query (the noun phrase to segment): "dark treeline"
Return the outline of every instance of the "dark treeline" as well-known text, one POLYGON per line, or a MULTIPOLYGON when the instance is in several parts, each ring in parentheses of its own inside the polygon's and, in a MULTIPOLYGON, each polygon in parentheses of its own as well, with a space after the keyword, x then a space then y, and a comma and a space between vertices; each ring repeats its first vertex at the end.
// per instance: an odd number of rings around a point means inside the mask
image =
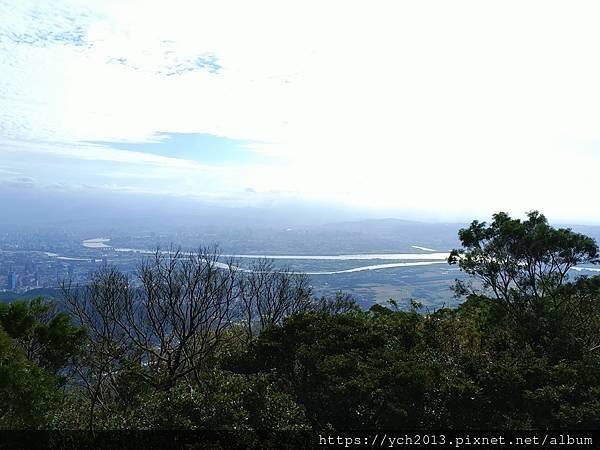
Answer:
POLYGON ((563 428, 598 429, 600 425, 600 277, 571 277, 573 266, 598 263, 598 247, 594 240, 570 230, 550 227, 543 215, 533 212, 523 222, 499 212, 490 223, 474 222, 459 233, 462 249, 452 252, 449 262, 472 276, 472 284, 456 283, 456 293, 465 299, 458 308, 424 312, 416 300, 403 309, 395 302, 361 311, 348 295, 315 299, 306 276, 276 269, 264 260, 248 271, 220 261, 214 249, 201 250, 194 254, 159 253, 144 262, 132 280, 111 266, 101 269, 88 286, 77 288, 64 284, 61 310, 43 298, 0 305, 0 423, 1 429, 112 430, 125 429, 328 430, 391 429, 530 429, 563 428))

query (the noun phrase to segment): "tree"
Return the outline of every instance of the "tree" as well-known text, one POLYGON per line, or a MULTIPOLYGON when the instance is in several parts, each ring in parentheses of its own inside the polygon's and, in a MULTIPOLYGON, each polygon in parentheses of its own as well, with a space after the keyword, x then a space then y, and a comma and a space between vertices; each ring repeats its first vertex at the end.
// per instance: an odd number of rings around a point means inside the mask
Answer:
POLYGON ((600 352, 600 276, 594 277, 579 277, 573 282, 567 283, 556 292, 556 309, 551 312, 551 323, 556 324, 548 335, 552 338, 549 343, 554 348, 556 353, 571 359, 582 353, 593 352, 600 352))
POLYGON ((74 359, 79 354, 85 334, 84 330, 73 325, 70 316, 64 312, 58 312, 56 303, 39 297, 29 301, 18 300, 7 304, 0 304, 0 323, 8 334, 23 351, 28 360, 53 374, 57 374, 72 366, 74 359))
POLYGON ((57 410, 61 396, 58 386, 57 379, 26 359, 23 351, 0 326, 0 429, 37 429, 46 427, 51 419, 51 415, 57 410))
POLYGON ((296 313, 304 312, 312 307, 312 292, 308 278, 305 274, 292 272, 289 268, 278 269, 273 266, 273 262, 267 259, 261 259, 254 263, 242 276, 240 280, 239 297, 237 304, 239 309, 238 315, 245 325, 247 342, 270 326, 280 324, 284 318, 296 313))
POLYGON ((202 374, 202 385, 195 389, 190 389, 180 383, 168 391, 149 391, 141 394, 132 411, 126 415, 121 412, 103 418, 106 428, 123 427, 123 423, 128 427, 139 429, 178 429, 207 430, 224 429, 245 431, 270 429, 285 430, 306 428, 306 422, 301 408, 294 402, 290 396, 281 392, 273 381, 265 374, 247 376, 219 370, 212 370, 202 374))
POLYGON ((361 310, 354 297, 351 295, 342 291, 336 291, 333 297, 326 297, 324 296, 314 301, 310 310, 316 312, 320 312, 334 315, 337 314, 343 314, 361 310))
POLYGON ((421 342, 420 327, 423 317, 414 312, 395 312, 382 307, 369 312, 353 309, 345 313, 315 312, 296 314, 284 320, 281 325, 268 328, 259 337, 255 347, 248 357, 245 369, 274 374, 306 410, 306 415, 315 429, 358 429, 418 427, 423 417, 424 390, 428 379, 423 366, 414 356, 413 352, 421 342))
MULTIPOLYGON (((109 267, 101 269, 83 291, 64 286, 64 297, 72 312, 90 331, 90 346, 99 357, 98 361, 116 356, 120 366, 125 360, 146 368, 140 374, 145 382, 158 389, 171 387, 181 378, 192 376, 198 379, 204 363, 217 346, 231 320, 232 306, 237 294, 237 272, 231 264, 225 265, 218 262, 218 254, 210 249, 202 249, 194 254, 184 254, 179 251, 164 253, 156 252, 153 258, 144 261, 137 272, 137 285, 115 268, 109 267)), ((110 364, 101 364, 103 372, 107 370, 110 364)))
MULTIPOLYGON (((503 303, 513 316, 521 317, 525 311, 540 315, 547 306, 556 306, 559 300, 556 295, 558 290, 567 280, 569 271, 578 264, 587 263, 598 263, 598 247, 593 239, 565 228, 555 229, 549 225, 546 218, 537 211, 528 213, 528 219, 523 221, 511 218, 508 214, 502 212, 494 215, 491 223, 473 221, 469 227, 458 231, 463 249, 453 250, 448 260, 450 264, 458 264, 461 270, 473 276, 481 282, 485 291, 491 291, 494 297, 503 303)), ((472 287, 457 283, 458 291, 464 293, 477 293, 472 287)))

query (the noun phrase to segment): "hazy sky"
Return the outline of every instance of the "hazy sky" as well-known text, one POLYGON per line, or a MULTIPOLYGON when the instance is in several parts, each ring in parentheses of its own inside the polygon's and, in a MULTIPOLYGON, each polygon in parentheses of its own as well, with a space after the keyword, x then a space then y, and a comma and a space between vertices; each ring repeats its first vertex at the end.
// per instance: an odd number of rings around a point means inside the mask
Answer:
POLYGON ((504 209, 517 213, 536 208, 556 220, 600 222, 597 194, 600 163, 600 3, 571 1, 361 1, 223 1, 0 0, 0 185, 28 189, 98 189, 173 194, 256 203, 275 197, 338 202, 368 208, 419 210, 461 217, 504 209))

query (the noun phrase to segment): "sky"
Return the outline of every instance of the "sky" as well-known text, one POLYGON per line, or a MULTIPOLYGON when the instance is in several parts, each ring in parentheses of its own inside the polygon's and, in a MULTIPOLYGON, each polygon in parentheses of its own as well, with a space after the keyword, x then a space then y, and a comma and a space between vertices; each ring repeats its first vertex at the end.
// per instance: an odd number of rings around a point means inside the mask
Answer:
POLYGON ((241 205, 259 205, 277 198, 344 205, 398 215, 404 211, 442 217, 469 218, 503 210, 518 214, 537 208, 554 220, 572 223, 600 223, 600 210, 595 203, 600 165, 600 26, 599 2, 510 1, 271 1, 35 0, 0 0, 0 194, 7 189, 116 192, 187 197, 241 205))

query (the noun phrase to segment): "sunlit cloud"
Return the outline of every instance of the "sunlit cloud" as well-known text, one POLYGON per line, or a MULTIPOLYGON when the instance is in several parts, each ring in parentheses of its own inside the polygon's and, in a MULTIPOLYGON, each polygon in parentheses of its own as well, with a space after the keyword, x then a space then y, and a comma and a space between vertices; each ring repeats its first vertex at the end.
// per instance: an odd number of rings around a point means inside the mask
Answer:
POLYGON ((594 57, 600 36, 597 20, 600 6, 594 2, 565 3, 549 1, 488 3, 479 1, 445 2, 345 1, 288 3, 275 1, 201 3, 192 1, 0 1, 0 55, 3 65, 0 95, 0 164, 48 184, 82 184, 82 169, 90 185, 244 199, 245 188, 253 191, 252 199, 275 191, 308 200, 329 201, 388 210, 423 210, 465 216, 503 209, 519 213, 537 207, 556 219, 600 221, 600 213, 588 206, 600 160, 600 85, 600 61, 594 57), (209 136, 245 142, 237 160, 202 159, 202 153, 170 156, 121 145, 157 142, 163 134, 209 136), (52 158, 60 159, 63 168, 49 176, 43 170, 52 158), (18 165, 27 153, 28 164, 18 165))

